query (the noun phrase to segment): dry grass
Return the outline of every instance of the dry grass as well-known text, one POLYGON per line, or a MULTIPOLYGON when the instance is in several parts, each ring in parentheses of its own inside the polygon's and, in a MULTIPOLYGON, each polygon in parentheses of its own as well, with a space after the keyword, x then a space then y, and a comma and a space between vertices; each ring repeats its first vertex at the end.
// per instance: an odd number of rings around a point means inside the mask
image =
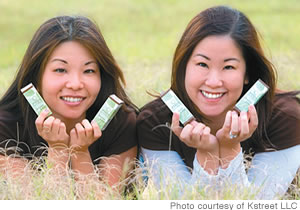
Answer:
MULTIPOLYGON (((40 164, 44 161, 36 160, 29 163, 22 175, 16 176, 11 175, 5 177, 0 172, 0 200, 76 200, 80 199, 89 200, 151 200, 238 200, 251 200, 255 199, 259 189, 252 187, 245 187, 234 185, 229 182, 224 182, 222 186, 214 184, 209 185, 200 183, 196 183, 192 186, 180 185, 180 181, 173 176, 163 176, 164 183, 159 187, 155 185, 151 176, 151 167, 138 167, 132 172, 131 176, 120 183, 120 186, 125 186, 127 183, 127 188, 121 193, 116 189, 118 186, 113 188, 99 179, 91 178, 87 176, 83 177, 79 181, 74 179, 74 173, 70 170, 66 171, 64 176, 58 175, 55 169, 47 164, 40 164)), ((300 199, 300 182, 299 184, 300 172, 288 192, 281 198, 291 200, 300 199)))
MULTIPOLYGON (((300 16, 299 10, 300 6, 297 0, 284 1, 280 0, 256 0, 250 1, 230 0, 225 2, 220 0, 203 1, 195 0, 190 0, 188 5, 186 1, 176 0, 155 0, 151 1, 111 0, 64 1, 56 0, 46 2, 35 0, 30 0, 30 8, 27 0, 20 0, 16 3, 8 0, 0 0, 0 87, 0 96, 2 96, 11 82, 19 65, 30 40, 37 27, 48 18, 58 15, 71 14, 78 14, 90 17, 98 23, 111 50, 124 72, 127 82, 127 90, 133 101, 140 107, 152 99, 145 91, 155 91, 159 92, 168 88, 170 84, 171 63, 173 53, 181 35, 189 20, 201 10, 213 5, 226 4, 234 7, 246 13, 257 27, 263 36, 265 49, 271 51, 267 55, 274 63, 278 70, 278 86, 283 89, 300 89, 300 76, 298 68, 300 64, 300 51, 299 38, 300 28, 296 27, 300 16)), ((225 189, 221 192, 212 191, 208 193, 203 189, 183 190, 185 197, 180 197, 177 189, 171 184, 165 188, 156 189, 150 179, 146 189, 143 182, 143 173, 140 168, 136 169, 131 193, 125 195, 116 194, 114 190, 99 181, 92 181, 86 185, 88 193, 83 197, 79 197, 80 193, 71 171, 67 172, 68 176, 61 178, 53 176, 53 168, 42 168, 38 171, 32 171, 30 165, 28 165, 29 174, 18 179, 6 178, 0 175, 0 199, 62 199, 66 200, 81 199, 214 199, 250 199, 254 196, 246 190, 241 192, 233 188, 225 189), (23 180, 28 180, 26 184, 23 180)), ((292 185, 289 192, 283 199, 300 199, 300 174, 292 185)))

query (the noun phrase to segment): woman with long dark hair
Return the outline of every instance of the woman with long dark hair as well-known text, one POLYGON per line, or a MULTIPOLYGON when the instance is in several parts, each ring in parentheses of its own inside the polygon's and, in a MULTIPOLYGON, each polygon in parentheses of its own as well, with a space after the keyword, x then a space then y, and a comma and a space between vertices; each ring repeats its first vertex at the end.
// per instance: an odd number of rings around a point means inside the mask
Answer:
POLYGON ((135 127, 137 109, 126 94, 124 89, 125 81, 123 74, 111 53, 97 25, 87 18, 82 16, 59 16, 50 19, 43 23, 35 33, 30 43, 14 80, 0 101, 0 171, 7 174, 12 171, 22 173, 29 160, 37 157, 44 156, 55 166, 64 170, 70 168, 79 175, 94 174, 99 171, 99 177, 112 186, 116 185, 124 175, 122 170, 127 168, 127 172, 130 167, 125 167, 126 163, 132 163, 136 156, 137 150, 137 143, 135 127), (113 93, 125 103, 104 131, 100 130, 96 122, 91 122, 105 101, 113 93), (50 110, 45 110, 37 117, 20 90, 30 83, 33 84, 45 101, 50 110), (52 115, 47 117, 51 110, 52 115))
POLYGON ((248 186, 252 183, 260 189, 257 198, 273 198, 286 192, 300 165, 299 155, 300 151, 300 111, 299 100, 296 96, 299 92, 283 92, 276 89, 276 76, 274 67, 265 56, 259 41, 258 33, 248 18, 240 11, 224 6, 217 6, 203 11, 197 15, 190 21, 179 42, 174 55, 171 80, 171 88, 183 103, 191 112, 195 119, 183 127, 179 125, 179 119, 180 113, 172 113, 159 97, 142 108, 137 123, 138 138, 140 143, 143 157, 149 163, 155 160, 152 173, 156 183, 164 182, 164 179, 160 179, 170 168, 173 177, 177 176, 185 183, 194 184, 199 181, 203 185, 208 185, 213 183, 218 186, 229 181, 233 183, 248 186), (238 112, 234 110, 235 104, 254 84, 259 78, 270 88, 256 105, 250 105, 247 111, 238 112), (252 165, 247 174, 243 162, 243 152, 253 156, 252 165), (167 122, 171 123, 172 135, 165 125, 167 122))

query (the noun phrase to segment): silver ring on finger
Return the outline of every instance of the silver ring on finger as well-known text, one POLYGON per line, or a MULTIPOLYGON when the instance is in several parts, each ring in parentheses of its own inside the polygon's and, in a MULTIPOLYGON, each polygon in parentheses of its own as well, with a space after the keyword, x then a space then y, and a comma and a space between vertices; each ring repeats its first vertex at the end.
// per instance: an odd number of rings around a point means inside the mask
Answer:
POLYGON ((238 138, 236 137, 239 135, 235 134, 232 134, 231 130, 229 134, 230 139, 238 138))

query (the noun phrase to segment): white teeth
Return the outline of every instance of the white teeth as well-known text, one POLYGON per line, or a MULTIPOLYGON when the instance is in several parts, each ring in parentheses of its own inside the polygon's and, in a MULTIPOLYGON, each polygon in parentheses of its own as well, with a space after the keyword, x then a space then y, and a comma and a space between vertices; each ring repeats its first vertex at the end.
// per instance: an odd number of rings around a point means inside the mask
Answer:
POLYGON ((79 102, 83 100, 83 98, 79 98, 69 97, 62 97, 62 99, 68 102, 75 103, 75 102, 79 102))
POLYGON ((223 94, 224 93, 215 94, 209 93, 202 91, 201 91, 205 97, 209 98, 214 99, 221 97, 223 94))

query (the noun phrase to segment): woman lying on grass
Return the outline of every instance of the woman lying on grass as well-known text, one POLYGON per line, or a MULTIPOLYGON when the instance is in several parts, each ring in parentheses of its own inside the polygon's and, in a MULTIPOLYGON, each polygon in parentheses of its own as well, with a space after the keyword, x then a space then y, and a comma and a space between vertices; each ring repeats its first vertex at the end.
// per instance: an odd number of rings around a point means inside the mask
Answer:
POLYGON ((80 180, 87 175, 95 180, 99 179, 113 187, 117 186, 128 173, 136 156, 137 150, 137 144, 135 127, 136 121, 136 107, 127 96, 122 86, 125 82, 123 74, 112 55, 98 27, 86 17, 59 16, 51 19, 42 24, 35 34, 30 43, 15 79, 0 102, 0 172, 6 176, 19 176, 24 174, 24 170, 28 164, 28 161, 40 157, 44 157, 48 164, 52 166, 59 175, 63 176, 71 170, 75 175, 76 180, 80 180), (101 131, 97 123, 91 121, 110 94, 114 94, 124 101, 124 104, 105 130, 101 131), (38 117, 20 91, 25 86, 32 82, 48 106, 50 110, 44 110, 38 117), (52 115, 48 116, 51 109, 52 115))
POLYGON ((257 199, 273 199, 284 194, 293 180, 300 165, 300 109, 299 100, 296 96, 299 92, 284 92, 276 89, 275 71, 273 66, 265 56, 261 47, 256 29, 245 15, 239 11, 228 7, 220 6, 204 10, 191 20, 183 34, 175 52, 172 69, 171 88, 184 104, 191 112, 195 119, 182 127, 179 123, 180 113, 172 113, 160 98, 149 103, 143 107, 137 121, 138 138, 141 146, 143 158, 151 169, 150 177, 154 177, 154 183, 159 186, 165 184, 165 178, 169 172, 172 178, 184 186, 213 186, 213 190, 224 189, 244 189, 240 187, 256 186, 254 193, 257 199), (237 102, 254 84, 259 78, 270 87, 268 91, 256 105, 250 105, 246 111, 237 112, 233 109, 237 102), (252 164, 246 173, 243 161, 243 153, 252 156, 252 164), (172 122, 171 128, 173 133, 165 126, 167 122, 172 122))

